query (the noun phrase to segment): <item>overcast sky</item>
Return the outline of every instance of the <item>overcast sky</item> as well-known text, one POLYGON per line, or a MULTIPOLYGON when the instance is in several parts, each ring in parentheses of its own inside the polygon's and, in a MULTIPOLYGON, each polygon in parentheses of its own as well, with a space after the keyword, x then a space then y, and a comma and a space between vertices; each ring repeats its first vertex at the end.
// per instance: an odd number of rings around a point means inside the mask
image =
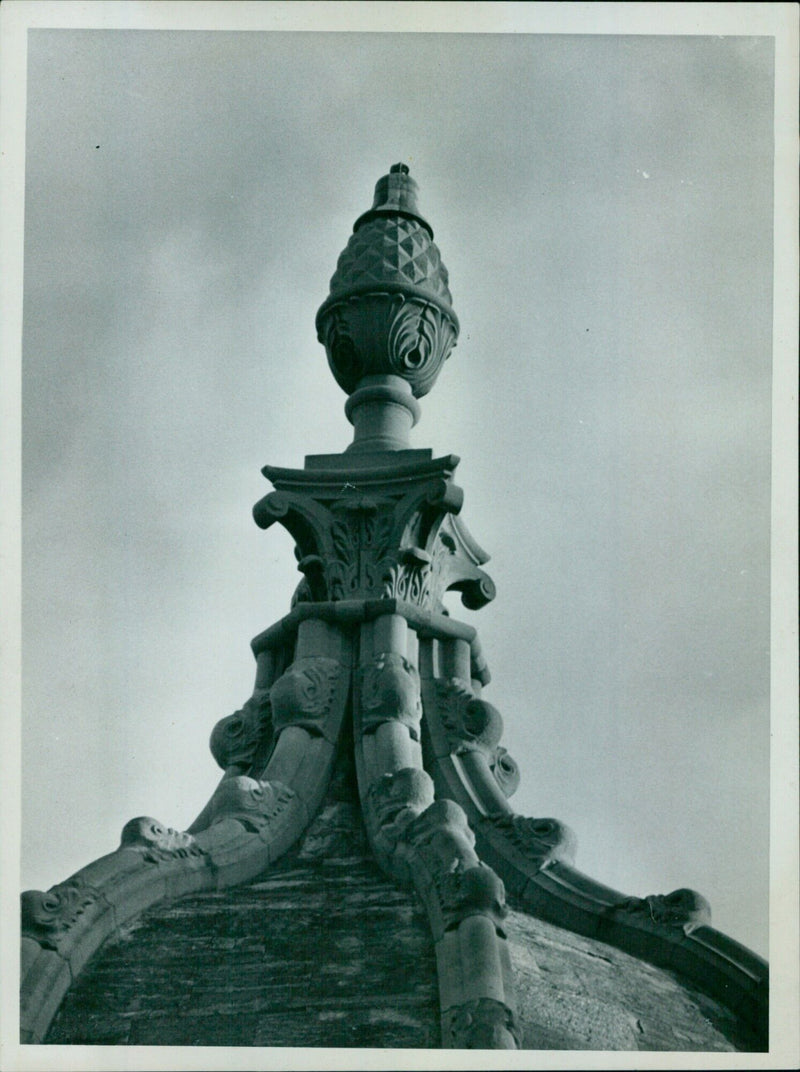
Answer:
POLYGON ((258 471, 264 463, 301 467, 305 454, 343 451, 353 435, 313 325, 355 218, 371 205, 374 183, 397 160, 409 164, 450 276, 461 339, 423 407, 412 445, 461 456, 462 519, 489 554, 498 599, 476 615, 454 602, 453 612, 477 627, 494 678, 485 695, 505 716, 504 742, 523 769, 517 811, 560 818, 577 832, 577 867, 610 886, 641 896, 691 885, 710 898, 715 926, 767 954, 773 52, 770 38, 33 31, 29 38, 23 380, 23 886, 46 888, 117 845, 125 821, 143 813, 184 829, 202 808, 219 776, 206 742, 214 723, 249 697, 255 673, 248 641, 286 612, 299 576, 287 533, 257 529, 249 511, 270 487, 258 471))

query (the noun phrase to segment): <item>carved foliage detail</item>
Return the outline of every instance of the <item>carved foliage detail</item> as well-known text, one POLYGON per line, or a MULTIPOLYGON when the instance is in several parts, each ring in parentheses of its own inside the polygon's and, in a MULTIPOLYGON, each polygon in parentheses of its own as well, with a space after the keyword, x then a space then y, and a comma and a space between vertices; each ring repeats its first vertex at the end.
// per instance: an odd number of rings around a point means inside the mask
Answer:
POLYGON ((476 697, 458 678, 446 679, 436 679, 434 683, 436 709, 449 740, 451 752, 457 754, 478 749, 488 755, 493 755, 502 734, 503 725, 500 713, 494 706, 476 697))
POLYGON ((507 914, 504 884, 497 874, 486 865, 479 863, 475 866, 464 870, 447 871, 437 876, 436 885, 445 931, 458 926, 464 919, 477 915, 487 916, 499 931, 507 914))
POLYGON ((275 729, 279 730, 290 724, 320 731, 333 700, 335 686, 341 671, 340 663, 333 659, 320 656, 297 659, 273 685, 270 691, 272 714, 275 729))
POLYGON ((699 893, 691 889, 681 888, 667 895, 650 895, 644 898, 629 898, 614 907, 636 917, 647 919, 656 924, 685 929, 687 933, 701 925, 709 925, 711 921, 711 910, 709 902, 699 893))
POLYGON ((213 756, 220 767, 224 770, 233 765, 248 769, 254 761, 260 744, 272 735, 272 723, 270 699, 268 691, 259 689, 244 705, 241 709, 219 721, 211 733, 210 748, 213 756))
POLYGON ((432 596, 432 583, 433 575, 431 563, 424 561, 406 559, 393 564, 386 573, 382 594, 386 598, 399 599, 417 606, 431 605, 437 608, 442 600, 434 600, 432 596))
POLYGON ((365 496, 353 496, 336 504, 330 528, 331 555, 326 559, 325 568, 330 599, 336 600, 376 594, 380 589, 383 579, 395 562, 392 545, 393 518, 388 509, 392 504, 365 496))
POLYGON ((408 726, 413 738, 418 740, 421 709, 419 676, 415 667, 400 654, 387 652, 377 655, 371 664, 361 670, 361 714, 362 728, 366 733, 374 729, 384 721, 397 720, 408 726))
POLYGON ((407 826, 403 835, 414 856, 415 864, 422 867, 431 878, 438 903, 438 915, 443 930, 451 929, 472 915, 486 915, 498 929, 506 914, 504 885, 494 871, 480 862, 474 850, 474 838, 463 809, 453 801, 443 799, 435 802, 407 826))
POLYGON ((557 861, 571 862, 574 857, 576 844, 573 832, 561 822, 552 818, 536 819, 514 814, 505 813, 487 816, 482 822, 487 828, 501 834, 505 840, 538 869, 550 863, 557 861))
POLYGON ((434 791, 432 780, 426 772, 418 768, 408 767, 383 776, 371 784, 367 796, 368 812, 376 823, 381 835, 393 849, 408 825, 433 803, 434 791))
MULTIPOLYGON (((455 489, 451 484, 440 495, 438 511, 420 510, 407 526, 397 562, 386 575, 384 595, 389 598, 395 598, 440 611, 445 591, 452 589, 460 592, 464 605, 473 610, 480 609, 495 597, 495 589, 490 577, 478 565, 489 558, 469 535, 463 523, 453 515, 455 489), (442 516, 441 510, 448 510, 447 516, 442 516)), ((431 497, 428 501, 432 505, 437 500, 431 497)))
POLYGON ((345 391, 352 394, 363 375, 396 374, 409 383, 415 396, 420 397, 429 391, 455 343, 457 334, 454 322, 437 306, 416 298, 382 292, 377 286, 375 293, 352 297, 332 305, 324 312, 319 325, 320 340, 325 345, 330 367, 337 381, 345 391))
POLYGON ((133 848, 141 851, 143 858, 149 862, 157 863, 170 860, 204 856, 205 852, 196 842, 191 834, 166 827, 155 819, 148 817, 138 817, 129 821, 122 830, 120 848, 133 848))
POLYGON ((42 947, 58 952, 72 929, 78 922, 83 914, 101 898, 100 892, 95 888, 86 884, 79 878, 73 878, 44 892, 36 890, 25 891, 21 897, 22 920, 22 934, 37 940, 42 947))
POLYGON ((272 822, 288 808, 296 796, 294 790, 279 782, 262 782, 246 776, 239 776, 222 780, 210 802, 212 814, 209 825, 212 826, 226 819, 235 819, 250 832, 257 833, 272 822))
POLYGON ((429 871, 433 874, 474 866, 478 861, 474 849, 475 839, 464 811, 458 804, 448 799, 440 799, 433 803, 407 827, 404 836, 409 845, 424 859, 429 871))
POLYGON ((390 327, 388 338, 388 354, 391 370, 409 381, 417 396, 427 392, 453 347, 456 335, 452 321, 444 315, 438 307, 408 300, 398 311, 390 327))
POLYGON ((444 1017, 445 1029, 450 1047, 468 1049, 516 1049, 521 1047, 521 1032, 516 1020, 514 1012, 505 1004, 490 998, 482 998, 476 1001, 464 1003, 447 1011, 444 1017))

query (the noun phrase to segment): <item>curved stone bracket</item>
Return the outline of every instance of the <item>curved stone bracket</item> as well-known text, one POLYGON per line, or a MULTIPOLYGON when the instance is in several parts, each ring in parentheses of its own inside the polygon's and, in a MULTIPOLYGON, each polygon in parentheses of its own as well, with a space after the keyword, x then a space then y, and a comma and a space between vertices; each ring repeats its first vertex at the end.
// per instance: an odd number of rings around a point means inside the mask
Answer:
POLYGON ((455 678, 437 675, 437 668, 462 658, 455 649, 458 639, 421 641, 423 717, 423 743, 438 794, 459 802, 469 819, 481 859, 497 872, 518 904, 531 914, 578 933, 597 938, 659 966, 677 970, 701 990, 734 1009, 749 1024, 759 1045, 766 1040, 767 965, 762 959, 711 927, 708 902, 694 891, 679 890, 665 896, 630 898, 574 870, 575 835, 556 819, 532 819, 512 813, 502 791, 505 772, 498 764, 500 746, 487 758, 488 747, 479 748, 465 731, 465 712, 474 693, 463 672, 455 678))
POLYGON ((439 678, 426 683, 425 696, 426 717, 435 753, 439 756, 479 751, 494 762, 503 727, 501 714, 495 707, 475 695, 466 682, 457 678, 439 678))
POLYGON ((506 913, 504 885, 498 876, 475 853, 474 838, 462 809, 450 800, 433 801, 433 783, 425 772, 415 767, 388 773, 371 785, 362 799, 368 834, 378 859, 395 879, 415 888, 426 910, 435 944, 440 992, 443 1045, 452 1048, 518 1048, 521 1040, 515 1017, 511 965, 502 926, 506 913), (504 1010, 499 1020, 495 1015, 497 1008, 504 1010))
POLYGON ((337 690, 337 686, 342 678, 342 666, 337 660, 323 656, 306 656, 295 660, 282 676, 273 684, 269 694, 274 728, 277 733, 290 725, 304 728, 313 733, 317 733, 332 741, 337 740, 343 706, 342 702, 336 703, 337 691, 341 702, 341 689, 337 690))
MULTIPOLYGON (((298 840, 322 801, 333 764, 337 736, 347 704, 351 643, 335 626, 307 624, 297 644, 319 641, 325 651, 338 652, 338 660, 321 655, 336 667, 334 695, 321 724, 328 736, 312 735, 296 724, 283 723, 278 740, 261 779, 233 773, 224 777, 190 831, 178 831, 148 817, 138 817, 124 825, 118 850, 93 862, 48 892, 26 891, 22 896, 22 934, 21 1041, 41 1043, 68 987, 89 959, 115 930, 157 902, 204 890, 221 888, 253 879, 298 840)), ((226 759, 244 759, 240 739, 244 738, 247 759, 251 757, 252 737, 229 732, 231 723, 224 719, 221 732, 226 759)), ((257 689, 247 713, 263 730, 265 691, 257 689)), ((239 764, 232 762, 228 768, 235 772, 239 764)))
POLYGON ((242 708, 216 723, 210 738, 210 749, 217 764, 225 771, 235 765, 242 773, 249 771, 259 755, 268 751, 274 736, 274 731, 269 690, 258 688, 242 708))
POLYGON ((476 694, 472 682, 472 660, 463 640, 455 638, 446 640, 426 639, 420 642, 420 661, 425 670, 420 678, 424 717, 424 739, 438 790, 466 807, 477 808, 477 814, 484 815, 510 811, 506 799, 518 788, 519 776, 517 765, 500 744, 503 726, 502 717, 495 707, 476 694))
MULTIPOLYGON (((354 719, 357 776, 367 834, 378 861, 400 883, 413 886, 425 907, 436 950, 444 1044, 468 1047, 488 1042, 491 1046, 516 1048, 519 1041, 513 1030, 493 1036, 475 1028, 475 1018, 457 1016, 456 1011, 474 1002, 476 1009, 491 1001, 506 1008, 513 1022, 513 984, 509 956, 502 924, 506 912, 503 881, 476 855, 474 837, 462 807, 450 800, 434 801, 433 781, 421 765, 421 756, 413 736, 419 711, 419 677, 406 654, 410 649, 407 620, 395 614, 386 616, 362 627, 360 642, 364 662, 355 694, 354 719)), ((462 652, 469 667, 470 645, 461 639, 462 652)))

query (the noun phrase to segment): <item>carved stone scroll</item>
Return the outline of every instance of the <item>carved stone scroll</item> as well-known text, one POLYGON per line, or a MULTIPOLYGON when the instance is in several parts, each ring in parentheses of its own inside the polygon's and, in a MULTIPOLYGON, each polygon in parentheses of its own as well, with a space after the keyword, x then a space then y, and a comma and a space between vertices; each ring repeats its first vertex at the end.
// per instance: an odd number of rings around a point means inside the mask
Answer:
POLYGON ((445 731, 449 754, 459 754, 472 750, 478 750, 493 758, 502 734, 502 717, 496 708, 482 699, 475 697, 466 683, 455 678, 447 679, 437 679, 432 683, 435 712, 445 731))
POLYGON ((504 747, 498 746, 494 751, 489 763, 490 769, 497 783, 506 797, 511 797, 518 789, 520 782, 520 772, 517 763, 504 747))
POLYGON ((220 720, 213 729, 210 741, 210 748, 215 760, 224 771, 235 765, 245 774, 250 769, 260 751, 265 750, 272 738, 273 728, 269 690, 256 691, 240 710, 220 720))
POLYGON ((521 1033, 513 1010, 503 1003, 489 998, 482 998, 447 1010, 444 1019, 445 1044, 450 1048, 469 1049, 519 1049, 522 1044, 521 1033))
POLYGON ((360 711, 362 732, 370 732, 383 722, 397 720, 408 728, 409 733, 414 740, 419 740, 419 727, 421 716, 421 704, 419 686, 419 676, 415 667, 402 655, 390 652, 384 652, 375 656, 371 663, 360 669, 360 711))
POLYGON ((614 907, 618 911, 627 913, 634 917, 648 919, 654 923, 682 929, 685 933, 689 933, 699 926, 711 924, 711 906, 704 896, 691 889, 682 888, 665 895, 650 895, 643 898, 628 898, 614 907))
POLYGON ((493 846, 499 847, 528 872, 541 869, 556 861, 572 862, 576 848, 576 839, 569 827, 557 820, 549 818, 535 819, 511 813, 485 816, 478 821, 477 828, 484 839, 491 840, 493 846))
POLYGON ((155 863, 178 859, 204 856, 205 852, 198 844, 191 834, 166 827, 151 817, 139 817, 129 821, 123 828, 120 847, 139 850, 145 860, 155 863))
POLYGON ((471 818, 509 810, 506 800, 518 787, 519 774, 515 763, 499 743, 503 726, 501 715, 495 707, 476 694, 467 676, 472 670, 470 652, 462 641, 454 639, 445 641, 426 640, 419 651, 426 668, 421 683, 424 717, 429 748, 433 755, 433 770, 437 791, 452 798, 465 807, 471 818), (440 664, 454 664, 443 673, 440 664))
POLYGON ((341 672, 340 664, 336 660, 322 656, 299 658, 289 668, 272 686, 270 693, 273 723, 277 732, 290 725, 301 727, 325 735, 327 717, 331 711, 336 684, 341 672))
POLYGON ((79 875, 54 887, 46 892, 35 890, 24 891, 21 898, 22 920, 22 934, 36 940, 42 948, 61 952, 72 931, 80 922, 81 918, 101 900, 102 895, 99 890, 86 884, 79 875))

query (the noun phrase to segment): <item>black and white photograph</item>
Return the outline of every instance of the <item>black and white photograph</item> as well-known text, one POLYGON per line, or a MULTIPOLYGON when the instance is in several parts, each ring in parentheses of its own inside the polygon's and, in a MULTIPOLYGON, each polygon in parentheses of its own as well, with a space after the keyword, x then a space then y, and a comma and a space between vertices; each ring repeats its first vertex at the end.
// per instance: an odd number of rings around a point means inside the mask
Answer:
POLYGON ((4 79, 3 618, 4 824, 3 967, 3 1069, 334 1067, 574 1068, 793 1067, 797 1053, 797 8, 788 4, 50 4, 10 0, 1 16, 4 79))

